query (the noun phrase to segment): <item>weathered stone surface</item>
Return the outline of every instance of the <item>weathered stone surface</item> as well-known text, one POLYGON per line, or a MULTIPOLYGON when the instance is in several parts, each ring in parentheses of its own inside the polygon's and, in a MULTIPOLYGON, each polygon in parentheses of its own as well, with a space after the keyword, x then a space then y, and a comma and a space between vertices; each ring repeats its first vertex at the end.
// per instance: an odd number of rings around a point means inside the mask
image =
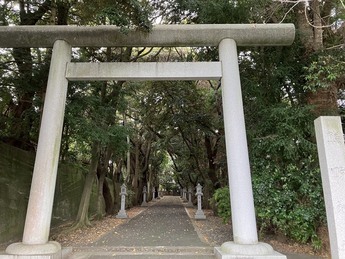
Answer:
POLYGON ((185 205, 188 207, 193 207, 192 196, 192 187, 190 187, 192 186, 188 187, 188 203, 185 205))
POLYGON ((156 190, 154 186, 152 189, 152 200, 150 201, 155 202, 156 201, 156 197, 155 196, 156 190))
POLYGON ((37 255, 35 256, 40 255, 44 256, 45 255, 49 256, 48 255, 52 256, 58 254, 61 256, 61 246, 58 242, 52 241, 50 241, 44 244, 32 244, 14 243, 7 247, 6 252, 11 255, 19 255, 26 256, 33 255, 31 256, 37 255))
POLYGON ((206 219, 206 217, 202 209, 202 197, 203 195, 202 190, 202 186, 198 183, 197 187, 196 188, 196 194, 195 194, 197 197, 197 210, 195 215, 195 219, 206 219))
POLYGON ((52 55, 52 61, 50 67, 44 106, 42 116, 33 174, 28 206, 24 228, 23 238, 23 242, 27 244, 44 244, 48 241, 51 221, 53 204, 56 182, 60 148, 63 124, 68 82, 64 77, 66 70, 66 63, 70 61, 71 57, 71 47, 67 42, 59 40, 55 42, 52 55))
POLYGON ((163 46, 217 46, 223 38, 230 38, 236 41, 238 46, 270 46, 291 45, 294 40, 295 34, 294 24, 199 24, 195 25, 155 25, 150 33, 134 30, 125 33, 121 32, 120 28, 115 26, 10 26, 0 26, 0 47, 52 47, 55 40, 65 40, 74 47, 105 47, 126 46, 130 47, 163 46))
POLYGON ((116 80, 147 81, 170 80, 218 80, 221 76, 221 62, 160 62, 162 63, 154 62, 115 62, 109 63, 110 62, 96 63, 77 63, 68 63, 67 67, 66 78, 70 81, 93 81, 116 80))
POLYGON ((224 39, 219 46, 219 58, 222 63, 222 73, 223 75, 221 80, 225 138, 226 142, 226 148, 231 207, 231 217, 232 221, 234 242, 244 244, 253 244, 258 242, 256 222, 252 187, 249 158, 243 106, 243 102, 237 52, 236 42, 231 39, 224 39))
POLYGON ((121 201, 121 206, 120 210, 116 216, 116 218, 124 219, 129 217, 128 216, 125 210, 125 205, 127 193, 127 188, 125 184, 124 183, 121 187, 121 193, 120 191, 121 201))
POLYGON ((147 207, 148 205, 146 195, 147 197, 147 189, 145 185, 143 188, 143 193, 142 191, 143 195, 143 200, 141 206, 143 207, 147 207))
POLYGON ((315 120, 315 125, 319 160, 321 171, 323 190, 325 198, 326 209, 332 257, 334 259, 341 258, 339 259, 345 258, 345 226, 344 222, 345 216, 345 147, 342 126, 340 117, 336 116, 329 116, 327 117, 320 117, 315 120))
POLYGON ((214 251, 217 259, 223 259, 258 259, 262 258, 263 259, 286 259, 286 256, 275 251, 269 244, 260 242, 251 245, 247 244, 237 244, 233 242, 226 242, 220 247, 215 247, 214 251))
MULTIPOLYGON (((231 205, 231 213, 234 242, 230 242, 223 243, 224 247, 243 245, 251 249, 251 255, 246 257, 239 257, 237 251, 229 252, 231 250, 222 248, 218 258, 260 258, 260 252, 257 248, 258 240, 255 213, 249 160, 247 139, 246 135, 241 86, 236 42, 232 39, 223 39, 219 45, 219 58, 222 63, 222 80, 221 78, 222 90, 224 125, 226 143, 227 159, 231 205)), ((276 258, 274 257, 263 257, 266 258, 276 258)))

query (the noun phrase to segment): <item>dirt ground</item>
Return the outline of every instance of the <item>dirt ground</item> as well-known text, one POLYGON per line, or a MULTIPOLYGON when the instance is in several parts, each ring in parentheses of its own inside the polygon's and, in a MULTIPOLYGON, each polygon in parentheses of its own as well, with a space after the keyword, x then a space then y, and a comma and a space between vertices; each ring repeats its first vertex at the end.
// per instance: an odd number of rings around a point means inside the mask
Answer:
MULTIPOLYGON (((230 224, 224 224, 221 218, 214 215, 213 210, 203 210, 208 220, 193 220, 194 225, 201 236, 205 238, 207 242, 212 246, 219 246, 223 243, 227 241, 231 240, 230 236, 232 232, 230 224)), ((317 256, 325 258, 330 258, 328 235, 326 231, 325 233, 321 233, 321 235, 325 241, 323 248, 319 251, 314 251, 311 245, 303 245, 289 240, 281 236, 260 237, 260 241, 271 244, 274 249, 282 253, 297 254, 303 254, 317 256)), ((190 216, 195 214, 196 209, 192 208, 188 208, 188 213, 190 216)))
MULTIPOLYGON (((134 207, 126 211, 130 219, 118 219, 109 216, 97 221, 93 221, 91 227, 78 230, 70 233, 65 231, 69 228, 68 224, 59 227, 52 230, 51 239, 59 242, 63 246, 84 246, 96 240, 104 234, 129 220, 139 214, 147 208, 141 207, 134 207)), ((211 210, 203 210, 208 220, 194 220, 192 216, 196 213, 194 208, 186 208, 187 211, 201 239, 212 246, 218 246, 227 241, 231 240, 231 225, 223 223, 221 218, 215 216, 211 210)), ((329 253, 329 245, 327 239, 328 233, 323 233, 324 237, 326 243, 320 251, 314 251, 311 245, 303 245, 290 241, 285 238, 276 236, 266 237, 260 237, 260 241, 266 242, 272 245, 274 249, 283 253, 294 253, 320 256, 326 258, 330 258, 329 253)))

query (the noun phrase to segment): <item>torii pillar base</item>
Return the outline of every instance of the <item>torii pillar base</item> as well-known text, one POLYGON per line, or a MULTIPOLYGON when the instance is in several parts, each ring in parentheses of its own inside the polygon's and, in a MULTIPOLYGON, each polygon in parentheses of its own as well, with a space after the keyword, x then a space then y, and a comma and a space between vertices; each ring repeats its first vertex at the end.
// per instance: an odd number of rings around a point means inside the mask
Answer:
POLYGON ((4 258, 9 259, 61 259, 62 257, 62 251, 61 246, 58 242, 52 241, 50 241, 45 244, 36 244, 38 245, 30 244, 18 243, 14 243, 8 246, 6 250, 7 255, 0 255, 0 259, 4 258))
POLYGON ((273 249, 269 244, 265 243, 258 242, 257 244, 249 245, 237 244, 233 242, 224 242, 221 247, 215 247, 214 252, 217 259, 287 259, 286 256, 275 251, 273 249))

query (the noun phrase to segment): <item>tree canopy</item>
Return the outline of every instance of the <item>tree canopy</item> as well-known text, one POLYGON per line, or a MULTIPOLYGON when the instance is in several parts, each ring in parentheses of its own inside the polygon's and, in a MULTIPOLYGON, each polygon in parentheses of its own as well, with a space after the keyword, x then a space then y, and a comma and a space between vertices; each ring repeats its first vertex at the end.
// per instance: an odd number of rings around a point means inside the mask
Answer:
MULTIPOLYGON (((281 233, 300 242, 312 242, 316 249, 322 245, 317 234, 318 228, 326 224, 321 183, 313 126, 313 120, 320 115, 343 115, 345 76, 345 8, 343 0, 280 1, 262 0, 229 1, 221 0, 178 0, 82 1, 72 0, 0 1, 0 26, 21 25, 118 25, 125 32, 132 29, 149 31, 154 23, 173 24, 262 23, 294 23, 297 30, 296 39, 292 46, 239 48, 239 60, 256 208, 261 233, 281 233)), ((70 82, 67 101, 60 160, 72 162, 89 168, 76 226, 88 224, 88 198, 94 179, 98 179, 98 217, 114 213, 118 201, 111 196, 111 188, 118 194, 121 183, 126 183, 130 190, 130 204, 134 205, 142 201, 141 192, 143 186, 161 188, 168 192, 200 183, 204 186, 206 206, 217 206, 221 215, 229 216, 226 198, 221 192, 228 186, 221 99, 222 85, 217 81, 201 81, 130 82, 120 81, 98 82, 70 82)), ((33 48, 0 49, 0 141, 28 150, 35 151, 45 94, 51 54, 51 49, 33 48)), ((97 62, 208 61, 218 59, 218 49, 209 47, 197 48, 77 48, 73 49, 73 61, 97 62)))

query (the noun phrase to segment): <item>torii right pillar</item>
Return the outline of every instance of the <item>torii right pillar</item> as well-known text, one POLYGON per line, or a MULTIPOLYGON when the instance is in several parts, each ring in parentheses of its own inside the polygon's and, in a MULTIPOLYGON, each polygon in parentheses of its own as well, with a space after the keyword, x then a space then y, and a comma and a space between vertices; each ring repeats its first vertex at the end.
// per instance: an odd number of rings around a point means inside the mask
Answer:
POLYGON ((218 258, 226 259, 235 258, 249 258, 254 259, 258 258, 281 259, 286 259, 286 256, 274 251, 270 245, 258 241, 254 204, 250 168, 245 125, 240 79, 237 50, 236 42, 232 39, 223 39, 219 45, 219 58, 222 65, 222 77, 221 81, 222 89, 223 110, 225 133, 227 158, 232 220, 233 238, 233 242, 226 242, 220 247, 215 247, 215 253, 218 258))

